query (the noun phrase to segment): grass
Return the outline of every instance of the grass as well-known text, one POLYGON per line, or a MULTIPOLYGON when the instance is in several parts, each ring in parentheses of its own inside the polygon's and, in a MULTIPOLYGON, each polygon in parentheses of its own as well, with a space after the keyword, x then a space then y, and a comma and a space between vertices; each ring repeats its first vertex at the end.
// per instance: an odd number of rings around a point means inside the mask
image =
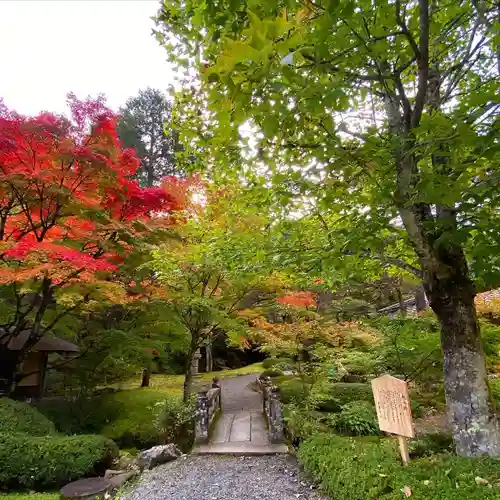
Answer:
MULTIPOLYGON (((214 377, 221 379, 225 379, 244 375, 261 373, 264 369, 262 363, 257 363, 237 369, 217 371, 208 373, 202 373, 195 377, 195 391, 198 385, 203 385, 211 382, 214 377)), ((177 395, 181 394, 184 381, 184 375, 171 375, 155 374, 151 376, 149 390, 155 390, 163 392, 169 395, 177 395)), ((140 387, 141 377, 142 376, 138 375, 126 381, 112 386, 121 389, 136 389, 140 387)))

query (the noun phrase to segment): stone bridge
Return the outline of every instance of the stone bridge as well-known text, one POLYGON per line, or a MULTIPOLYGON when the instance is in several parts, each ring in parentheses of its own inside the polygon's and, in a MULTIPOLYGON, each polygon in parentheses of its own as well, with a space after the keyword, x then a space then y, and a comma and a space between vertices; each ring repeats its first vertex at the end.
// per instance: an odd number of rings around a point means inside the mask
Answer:
POLYGON ((221 382, 221 389, 214 389, 198 395, 197 408, 196 435, 196 443, 193 453, 198 454, 264 455, 288 452, 288 448, 284 443, 281 406, 277 392, 268 384, 260 384, 255 375, 248 375, 226 379, 221 382))

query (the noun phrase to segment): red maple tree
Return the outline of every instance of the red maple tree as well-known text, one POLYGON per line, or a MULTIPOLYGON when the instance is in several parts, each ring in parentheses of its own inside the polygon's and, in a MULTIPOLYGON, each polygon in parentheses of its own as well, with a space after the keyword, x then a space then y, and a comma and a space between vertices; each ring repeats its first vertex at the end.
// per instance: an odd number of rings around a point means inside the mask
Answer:
POLYGON ((163 186, 143 188, 131 177, 140 164, 133 150, 123 149, 117 135, 117 117, 107 108, 102 98, 81 101, 69 94, 70 118, 44 113, 34 117, 24 116, 9 110, 0 102, 0 284, 4 298, 10 292, 14 312, 0 328, 0 345, 5 345, 21 332, 29 331, 29 337, 24 346, 24 352, 32 348, 55 321, 89 299, 89 289, 84 286, 98 280, 105 282, 138 241, 154 225, 172 225, 175 221, 173 214, 186 202, 186 181, 167 179, 163 186), (47 325, 44 321, 48 307, 53 307, 64 288, 79 286, 80 299, 61 312, 47 325))
POLYGON ((278 303, 289 306, 308 309, 316 306, 316 294, 308 291, 294 291, 276 299, 278 303))

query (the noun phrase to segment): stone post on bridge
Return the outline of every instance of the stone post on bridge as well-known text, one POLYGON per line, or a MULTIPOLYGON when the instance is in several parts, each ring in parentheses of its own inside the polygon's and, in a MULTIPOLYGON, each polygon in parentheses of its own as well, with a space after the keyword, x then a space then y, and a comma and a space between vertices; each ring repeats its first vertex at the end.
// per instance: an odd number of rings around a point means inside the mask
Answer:
POLYGON ((261 384, 263 397, 263 411, 268 423, 269 441, 274 444, 284 442, 284 420, 279 388, 273 385, 270 378, 261 380, 261 384))

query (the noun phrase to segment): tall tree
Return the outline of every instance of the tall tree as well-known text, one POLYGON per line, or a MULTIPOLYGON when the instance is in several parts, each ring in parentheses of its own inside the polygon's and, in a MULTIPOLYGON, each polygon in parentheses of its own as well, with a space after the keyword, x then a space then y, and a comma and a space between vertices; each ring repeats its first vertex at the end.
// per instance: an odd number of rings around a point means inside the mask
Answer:
POLYGON ((81 101, 69 95, 70 119, 46 113, 33 117, 27 117, 4 109, 0 110, 0 300, 1 308, 0 347, 2 390, 8 393, 15 387, 20 367, 26 354, 63 319, 90 301, 104 297, 116 301, 122 300, 127 292, 126 286, 113 278, 119 266, 155 227, 168 227, 174 223, 172 211, 180 208, 184 199, 175 185, 142 188, 131 178, 139 163, 134 151, 122 148, 116 132, 116 118, 104 105, 102 99, 81 101), (16 342, 19 337, 22 348, 18 351, 9 349, 10 342, 16 342))
MULTIPOLYGON (((163 34, 178 62, 196 64, 213 120, 218 119, 217 141, 212 141, 215 155, 240 142, 241 124, 250 123, 258 133, 258 158, 251 159, 268 165, 268 180, 281 189, 292 186, 287 197, 320 195, 316 202, 324 212, 335 214, 352 229, 351 249, 360 242, 359 234, 378 235, 382 229, 399 234, 401 245, 409 245, 415 253, 419 269, 415 269, 441 325, 446 400, 457 451, 462 455, 500 455, 500 432, 489 394, 483 353, 474 302, 475 289, 464 250, 471 239, 479 245, 474 254, 488 254, 490 241, 498 241, 498 228, 487 221, 486 213, 497 214, 499 208, 493 187, 498 175, 499 85, 498 5, 487 1, 419 1, 288 0, 205 3, 166 0, 159 16, 163 34), (487 230, 488 238, 477 236, 487 230)), ((368 249, 374 239, 370 236, 362 245, 368 249)))
POLYGON ((166 128, 171 118, 171 105, 165 94, 156 89, 149 88, 139 91, 138 96, 128 99, 124 107, 120 109, 120 119, 118 123, 118 133, 125 147, 134 148, 140 160, 140 166, 135 175, 141 185, 150 186, 156 185, 163 177, 182 174, 181 169, 177 167, 175 156, 176 152, 180 151, 181 147, 178 141, 178 133, 174 130, 166 128))
POLYGON ((265 229, 267 222, 265 217, 256 213, 256 208, 249 208, 245 211, 239 198, 243 193, 227 189, 223 191, 205 192, 206 199, 202 210, 179 230, 181 238, 175 242, 154 252, 153 268, 160 282, 165 286, 166 296, 177 319, 177 323, 185 332, 189 340, 189 347, 185 370, 184 399, 189 399, 192 388, 192 361, 197 350, 203 345, 210 345, 218 335, 226 334, 230 341, 240 345, 245 342, 246 328, 236 312, 265 299, 275 280, 271 279, 271 270, 262 259, 268 242, 268 235, 265 229))

